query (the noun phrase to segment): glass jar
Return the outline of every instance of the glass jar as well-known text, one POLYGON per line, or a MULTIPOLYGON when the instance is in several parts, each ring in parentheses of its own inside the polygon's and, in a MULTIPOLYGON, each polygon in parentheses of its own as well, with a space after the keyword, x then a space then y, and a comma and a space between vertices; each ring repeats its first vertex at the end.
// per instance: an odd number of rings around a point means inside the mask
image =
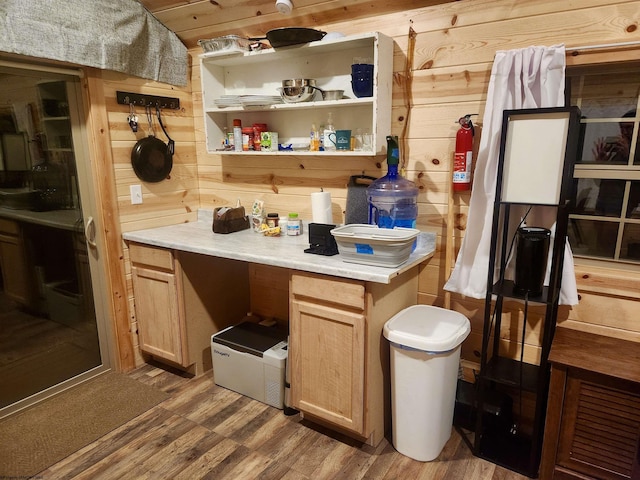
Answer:
POLYGON ((278 226, 279 224, 279 217, 278 213, 268 213, 267 215, 266 222, 268 227, 273 228, 278 226))

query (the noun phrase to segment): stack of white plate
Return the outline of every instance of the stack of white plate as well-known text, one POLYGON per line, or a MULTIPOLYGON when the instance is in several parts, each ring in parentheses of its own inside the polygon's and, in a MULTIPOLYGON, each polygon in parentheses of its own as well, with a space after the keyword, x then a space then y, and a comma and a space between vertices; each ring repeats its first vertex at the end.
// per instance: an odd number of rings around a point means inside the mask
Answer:
POLYGON ((235 95, 224 95, 219 98, 214 100, 214 104, 219 108, 232 107, 238 107, 242 105, 241 101, 239 96, 235 95))
POLYGON ((270 95, 224 95, 214 101, 215 106, 219 108, 234 107, 262 107, 282 103, 282 98, 278 95, 274 96, 270 95))
POLYGON ((280 96, 262 95, 244 95, 240 97, 240 101, 243 106, 266 106, 274 104, 282 103, 282 100, 280 96))

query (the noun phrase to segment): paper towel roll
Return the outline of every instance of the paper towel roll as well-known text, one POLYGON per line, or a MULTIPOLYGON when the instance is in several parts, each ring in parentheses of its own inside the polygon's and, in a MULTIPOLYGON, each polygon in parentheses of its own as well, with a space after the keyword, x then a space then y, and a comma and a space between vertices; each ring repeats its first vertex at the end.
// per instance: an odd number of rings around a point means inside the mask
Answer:
POLYGON ((331 202, 331 196, 330 192, 315 192, 311 194, 312 212, 312 220, 314 223, 331 224, 333 223, 332 219, 331 202))

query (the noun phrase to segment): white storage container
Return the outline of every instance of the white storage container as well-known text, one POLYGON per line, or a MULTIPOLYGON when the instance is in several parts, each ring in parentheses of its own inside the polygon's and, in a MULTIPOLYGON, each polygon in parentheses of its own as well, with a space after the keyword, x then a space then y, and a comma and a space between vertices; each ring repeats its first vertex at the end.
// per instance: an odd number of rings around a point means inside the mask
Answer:
POLYGON ((70 282, 61 281, 44 284, 44 292, 49 313, 50 319, 58 323, 70 326, 77 324, 82 318, 82 295, 74 290, 74 285, 70 282))
POLYGON ((388 267, 396 267, 407 261, 413 249, 414 242, 420 231, 412 228, 396 227, 392 229, 382 228, 375 225, 363 224, 351 224, 336 228, 330 231, 335 238, 341 258, 346 262, 388 267))
POLYGON ((465 316, 457 312, 427 305, 414 305, 403 310, 386 322, 382 331, 391 344, 392 439, 394 447, 402 454, 419 461, 431 461, 437 457, 450 437, 452 428, 461 344, 470 332, 470 322, 465 316))
POLYGON ((211 346, 214 380, 216 384, 283 410, 284 400, 285 372, 287 356, 287 333, 277 328, 264 326, 249 322, 245 322, 229 327, 211 336, 211 346))

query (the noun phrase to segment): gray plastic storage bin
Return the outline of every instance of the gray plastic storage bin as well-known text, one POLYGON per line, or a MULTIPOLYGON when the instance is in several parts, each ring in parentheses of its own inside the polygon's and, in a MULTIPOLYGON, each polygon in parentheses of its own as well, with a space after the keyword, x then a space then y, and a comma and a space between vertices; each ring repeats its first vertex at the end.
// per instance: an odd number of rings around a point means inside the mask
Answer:
POLYGON ((461 344, 470 332, 470 322, 465 316, 457 312, 427 305, 414 305, 401 311, 385 323, 383 333, 390 343, 393 445, 398 452, 419 461, 431 461, 437 457, 450 437, 452 428, 461 344))

